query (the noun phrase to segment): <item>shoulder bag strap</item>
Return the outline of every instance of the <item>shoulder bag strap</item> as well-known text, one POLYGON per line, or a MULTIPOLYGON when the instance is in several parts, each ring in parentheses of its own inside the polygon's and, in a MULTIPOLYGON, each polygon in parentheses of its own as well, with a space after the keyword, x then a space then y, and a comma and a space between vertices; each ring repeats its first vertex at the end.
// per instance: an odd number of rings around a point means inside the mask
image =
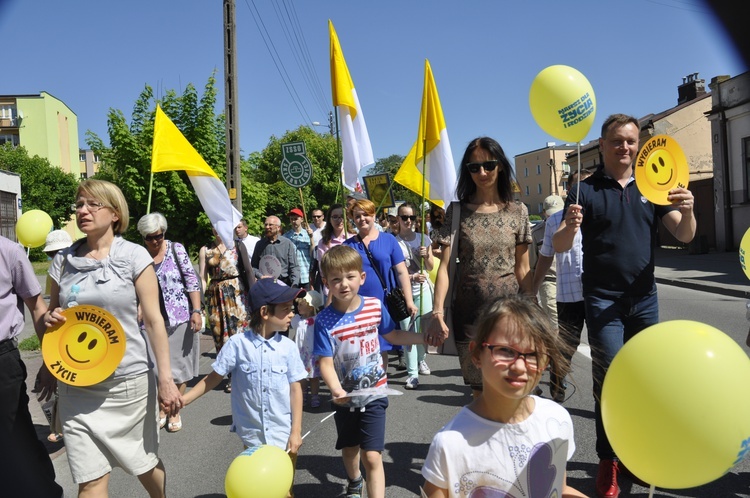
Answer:
POLYGON ((178 259, 175 247, 175 243, 171 241, 170 242, 170 246, 173 257, 174 260, 180 274, 182 283, 184 288, 186 289, 186 284, 184 275, 180 260, 178 259))
POLYGON ((452 201, 452 221, 451 232, 450 255, 448 272, 449 276, 449 287, 447 295, 448 299, 445 307, 452 306, 454 282, 456 270, 456 261, 458 254, 458 241, 460 221, 461 209, 460 203, 456 201, 452 201))
POLYGON ((380 273, 372 255, 367 246, 364 242, 360 235, 358 233, 357 237, 361 243, 362 243, 367 256, 374 271, 378 277, 384 290, 384 294, 388 294, 387 286, 381 274, 380 273))

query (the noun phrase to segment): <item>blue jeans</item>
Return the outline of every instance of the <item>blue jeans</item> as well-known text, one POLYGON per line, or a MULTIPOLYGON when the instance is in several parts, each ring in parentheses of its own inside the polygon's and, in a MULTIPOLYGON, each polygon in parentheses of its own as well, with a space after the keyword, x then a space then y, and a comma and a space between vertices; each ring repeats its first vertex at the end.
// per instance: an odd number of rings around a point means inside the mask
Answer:
POLYGON ((604 377, 613 359, 624 343, 642 330, 658 322, 658 303, 656 285, 647 296, 613 298, 588 294, 584 299, 587 330, 592 358, 592 374, 595 405, 596 449, 599 459, 612 459, 616 457, 604 430, 601 415, 600 399, 604 377))

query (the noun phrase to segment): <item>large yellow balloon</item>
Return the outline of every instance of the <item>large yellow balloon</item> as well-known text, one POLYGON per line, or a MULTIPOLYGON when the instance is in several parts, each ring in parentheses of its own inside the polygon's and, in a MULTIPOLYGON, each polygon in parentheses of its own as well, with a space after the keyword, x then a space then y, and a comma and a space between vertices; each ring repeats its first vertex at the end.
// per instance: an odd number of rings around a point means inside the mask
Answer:
POLYGON ((567 142, 579 142, 585 138, 594 122, 596 111, 596 101, 593 89, 591 85, 584 75, 572 67, 563 65, 554 65, 544 69, 535 77, 530 88, 529 103, 532 115, 539 126, 545 131, 554 137, 567 142))
POLYGON ((293 466, 289 455, 283 450, 275 446, 267 445, 248 448, 236 457, 230 465, 225 478, 225 490, 228 498, 285 498, 292 485, 293 479, 293 466))
POLYGON ((437 273, 440 263, 440 262, 439 258, 435 257, 434 260, 434 264, 433 269, 428 272, 428 275, 430 280, 433 284, 433 286, 436 282, 437 273))
POLYGON ((749 279, 750 277, 750 228, 748 228, 743 237, 740 244, 739 253, 739 257, 741 266, 744 272, 749 279))
POLYGON ((745 386, 750 378, 750 359, 734 340, 714 327, 694 321, 674 320, 648 327, 626 343, 612 361, 604 381, 601 402, 602 420, 611 445, 626 467, 641 479, 658 487, 678 489, 700 486, 721 477, 744 457, 750 443, 750 397, 737 386, 745 386))
POLYGON ((53 222, 50 216, 42 210, 31 210, 22 214, 16 224, 16 235, 19 241, 23 246, 31 248, 39 247, 45 244, 46 238, 53 226, 53 222))

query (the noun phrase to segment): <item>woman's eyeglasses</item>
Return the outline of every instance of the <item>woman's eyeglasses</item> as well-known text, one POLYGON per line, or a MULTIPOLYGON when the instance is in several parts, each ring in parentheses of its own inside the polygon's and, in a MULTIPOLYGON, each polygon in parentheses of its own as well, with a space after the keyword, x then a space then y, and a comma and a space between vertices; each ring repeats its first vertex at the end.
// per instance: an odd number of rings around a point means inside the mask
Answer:
POLYGON ((90 213, 95 213, 106 206, 103 203, 95 201, 79 201, 71 205, 71 211, 76 212, 82 210, 85 206, 90 213))
POLYGON ((478 173, 480 168, 483 168, 486 172, 490 172, 494 171, 498 164, 498 160, 488 160, 490 161, 471 163, 467 163, 466 167, 470 173, 474 174, 478 173))
POLYGON ((145 241, 150 242, 159 241, 163 239, 164 237, 164 233, 158 233, 160 234, 156 234, 145 236, 144 239, 145 241))
POLYGON ((330 217, 332 221, 337 221, 345 219, 342 217, 344 216, 337 215, 333 215, 330 217))
POLYGON ((410 216, 406 215, 399 215, 400 219, 405 222, 410 220, 410 221, 414 222, 415 221, 417 217, 414 215, 410 216))
POLYGON ((536 371, 543 370, 547 366, 549 359, 547 355, 534 352, 522 353, 508 346, 495 344, 483 343, 482 347, 488 348, 494 360, 500 363, 509 365, 515 363, 521 356, 525 362, 526 368, 530 371, 536 371))

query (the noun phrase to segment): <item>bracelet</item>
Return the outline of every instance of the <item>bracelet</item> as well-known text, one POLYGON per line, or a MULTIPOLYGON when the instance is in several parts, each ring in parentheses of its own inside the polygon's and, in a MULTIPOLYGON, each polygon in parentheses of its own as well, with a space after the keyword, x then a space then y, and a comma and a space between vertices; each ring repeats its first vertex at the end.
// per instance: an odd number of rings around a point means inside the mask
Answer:
POLYGON ((443 311, 437 310, 433 310, 432 313, 433 316, 438 315, 442 315, 444 314, 443 311))
POLYGON ((195 313, 202 314, 202 309, 192 309, 191 312, 191 314, 195 313))

